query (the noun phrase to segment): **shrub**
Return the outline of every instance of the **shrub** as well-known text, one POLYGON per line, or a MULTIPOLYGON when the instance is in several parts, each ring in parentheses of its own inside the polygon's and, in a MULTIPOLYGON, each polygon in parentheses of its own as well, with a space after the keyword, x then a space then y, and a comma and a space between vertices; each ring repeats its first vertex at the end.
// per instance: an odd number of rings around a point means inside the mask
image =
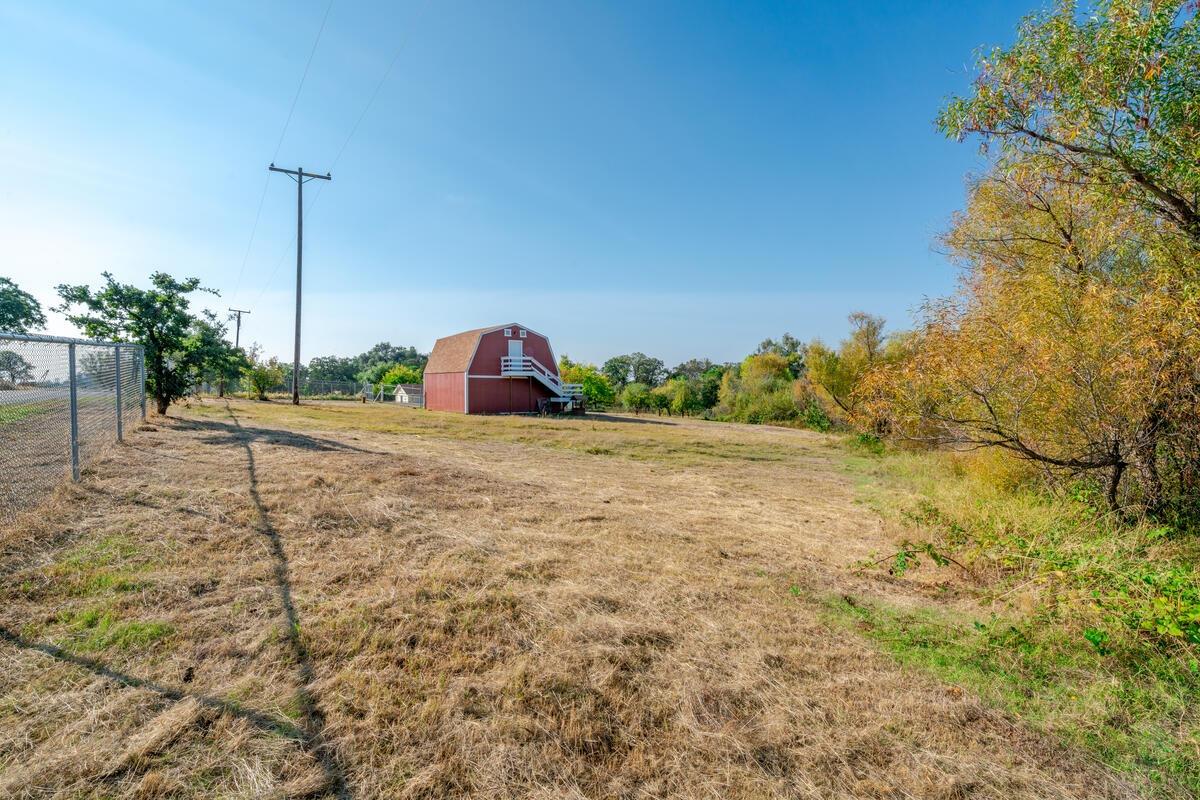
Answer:
POLYGON ((644 384, 635 382, 626 385, 622 391, 620 397, 621 404, 624 409, 639 413, 651 408, 650 389, 644 384))
POLYGON ((589 407, 602 409, 612 405, 616 398, 616 394, 607 375, 594 365, 574 362, 564 355, 559 360, 559 372, 561 380, 565 383, 573 383, 582 385, 582 392, 589 407))
POLYGON ((764 392, 743 392, 737 396, 732 412, 729 416, 730 420, 755 424, 765 424, 790 421, 797 418, 798 413, 790 387, 784 386, 764 392))
POLYGON ((384 385, 392 386, 402 384, 421 384, 423 376, 422 369, 404 364, 395 364, 383 374, 380 382, 384 385))
POLYGON ((260 401, 266 401, 268 391, 283 382, 284 372, 277 359, 273 357, 265 361, 261 360, 257 355, 252 355, 251 365, 243 370, 243 375, 249 392, 254 394, 255 398, 260 401))
POLYGON ((660 414, 665 411, 670 415, 671 407, 671 396, 668 387, 664 385, 653 388, 649 393, 649 404, 656 412, 660 414))
POLYGON ((810 397, 801 408, 799 414, 800 421, 809 429, 821 432, 828 432, 832 427, 832 422, 824 408, 816 399, 810 397))

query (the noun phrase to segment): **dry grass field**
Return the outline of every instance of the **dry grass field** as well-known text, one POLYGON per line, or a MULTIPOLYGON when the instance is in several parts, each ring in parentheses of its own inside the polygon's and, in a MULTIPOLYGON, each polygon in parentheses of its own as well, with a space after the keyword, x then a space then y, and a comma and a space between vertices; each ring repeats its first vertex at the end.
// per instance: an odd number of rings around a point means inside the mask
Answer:
POLYGON ((709 798, 1083 798, 1139 796, 1139 791, 1080 754, 988 707, 963 690, 903 669, 852 630, 827 622, 828 597, 925 604, 954 593, 952 572, 932 572, 926 584, 854 576, 848 566, 889 548, 899 534, 856 499, 855 476, 837 439, 800 431, 650 418, 467 418, 399 408, 328 403, 303 406, 208 400, 152 420, 84 477, 0 532, 0 797, 709 798))

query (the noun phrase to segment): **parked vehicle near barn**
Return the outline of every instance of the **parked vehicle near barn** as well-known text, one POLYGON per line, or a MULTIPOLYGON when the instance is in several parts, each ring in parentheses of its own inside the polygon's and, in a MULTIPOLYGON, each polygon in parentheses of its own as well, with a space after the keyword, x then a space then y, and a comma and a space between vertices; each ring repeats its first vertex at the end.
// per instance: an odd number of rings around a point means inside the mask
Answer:
POLYGON ((562 383, 549 338, 516 322, 466 331, 437 340, 424 371, 425 405, 426 409, 476 414, 537 413, 582 413, 585 407, 581 385, 562 383))

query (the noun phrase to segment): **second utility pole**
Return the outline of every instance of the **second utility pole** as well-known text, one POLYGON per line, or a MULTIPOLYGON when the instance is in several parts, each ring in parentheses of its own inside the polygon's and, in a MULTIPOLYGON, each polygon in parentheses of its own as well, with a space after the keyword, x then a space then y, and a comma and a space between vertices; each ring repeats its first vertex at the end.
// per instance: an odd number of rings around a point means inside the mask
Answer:
POLYGON ((332 180, 329 173, 323 176, 304 172, 302 167, 296 170, 290 170, 276 167, 272 161, 268 170, 286 174, 296 182, 298 190, 297 201, 297 240, 296 303, 294 357, 292 381, 292 404, 299 405, 301 319, 302 265, 303 207, 303 185, 310 179, 332 180))
POLYGON ((229 308, 228 310, 236 315, 235 349, 240 346, 240 331, 242 314, 247 314, 252 313, 248 310, 244 310, 229 308))
MULTIPOLYGON (((235 313, 237 318, 235 338, 235 350, 240 346, 240 336, 241 318, 242 314, 249 314, 250 310, 243 310, 228 308, 229 311, 235 313)), ((224 397, 226 381, 225 375, 222 373, 219 383, 219 397, 224 397)))

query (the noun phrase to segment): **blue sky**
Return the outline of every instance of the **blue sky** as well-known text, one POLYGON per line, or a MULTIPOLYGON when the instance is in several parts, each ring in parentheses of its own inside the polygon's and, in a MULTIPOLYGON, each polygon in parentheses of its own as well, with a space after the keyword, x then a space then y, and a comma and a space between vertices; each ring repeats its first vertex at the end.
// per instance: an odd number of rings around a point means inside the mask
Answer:
MULTIPOLYGON (((975 48, 1011 41, 1017 21, 1042 3, 1010 0, 751 3, 645 2, 212 2, 0 2, 0 237, 6 243, 0 270, 50 305, 57 282, 97 282, 102 269, 137 283, 156 269, 199 278, 223 295, 202 304, 251 308, 242 336, 279 355, 290 354, 294 271, 295 187, 286 177, 266 173, 267 162, 335 174, 331 184, 306 186, 304 356, 356 353, 381 340, 428 349, 436 338, 468 327, 516 320, 550 335, 558 352, 589 361, 639 349, 673 363, 693 356, 738 360, 766 336, 842 337, 850 310, 878 312, 902 328, 923 297, 948 292, 955 276, 933 242, 963 198, 963 176, 981 165, 976 146, 943 140, 931 122, 945 96, 967 89, 975 48), (279 138, 327 6, 328 18, 282 143, 279 138), (391 63, 393 67, 352 138, 346 140, 391 63)), ((74 333, 56 317, 51 332, 74 333)))

